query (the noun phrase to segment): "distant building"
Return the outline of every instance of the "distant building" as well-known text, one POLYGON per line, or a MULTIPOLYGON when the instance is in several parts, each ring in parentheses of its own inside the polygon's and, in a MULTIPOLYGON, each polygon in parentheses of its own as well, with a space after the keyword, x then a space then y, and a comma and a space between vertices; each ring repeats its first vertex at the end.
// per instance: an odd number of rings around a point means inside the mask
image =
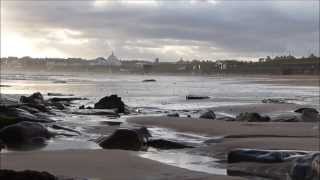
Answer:
POLYGON ((240 62, 233 60, 222 60, 224 61, 219 60, 217 61, 216 62, 216 67, 221 70, 225 70, 233 68, 237 68, 240 62))
POLYGON ((102 57, 99 57, 94 60, 93 59, 90 63, 91 66, 114 66, 118 67, 122 65, 121 61, 115 56, 113 52, 112 53, 107 59, 106 59, 102 57))
POLYGON ((155 64, 159 64, 159 58, 156 58, 154 62, 155 64))
POLYGON ((113 52, 112 53, 107 59, 108 65, 111 66, 121 66, 122 64, 120 60, 115 56, 113 52))

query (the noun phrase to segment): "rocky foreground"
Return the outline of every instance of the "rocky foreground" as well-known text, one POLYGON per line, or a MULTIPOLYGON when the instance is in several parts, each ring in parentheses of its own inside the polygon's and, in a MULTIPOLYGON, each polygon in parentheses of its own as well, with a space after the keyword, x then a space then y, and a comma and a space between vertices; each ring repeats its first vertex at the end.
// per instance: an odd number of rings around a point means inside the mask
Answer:
MULTIPOLYGON (((313 180, 318 180, 320 175, 320 157, 318 140, 319 130, 317 124, 319 120, 319 114, 316 109, 283 103, 273 103, 245 106, 223 107, 205 110, 198 118, 180 118, 179 114, 157 117, 138 117, 129 119, 128 121, 136 126, 114 128, 112 135, 104 136, 102 131, 101 138, 91 139, 104 150, 82 150, 14 152, 2 154, 2 167, 16 171, 0 170, 0 178, 11 179, 27 176, 31 179, 29 171, 25 172, 21 171, 28 169, 36 171, 31 173, 37 180, 54 178, 63 179, 60 175, 77 178, 120 179, 219 179, 223 180, 242 179, 241 177, 265 177, 270 179, 313 180), (138 157, 137 154, 141 151, 146 151, 150 146, 159 150, 177 149, 187 149, 188 153, 209 156, 219 159, 222 166, 226 168, 229 176, 210 175, 186 170, 166 165, 138 157), (201 146, 195 146, 178 140, 174 141, 162 138, 155 138, 147 129, 152 126, 169 128, 182 132, 189 132, 197 134, 204 134, 213 138, 203 142, 201 146), (235 116, 216 116, 215 111, 224 112, 235 116), (274 116, 268 116, 269 112, 279 112, 274 116), (286 115, 278 113, 286 110, 286 115)), ((9 150, 35 150, 46 146, 49 140, 61 136, 69 137, 80 136, 82 132, 77 131, 71 127, 65 126, 52 118, 60 114, 74 114, 116 117, 131 113, 130 108, 116 95, 107 96, 101 99, 91 107, 80 106, 77 110, 70 108, 73 101, 86 99, 74 97, 53 97, 45 100, 41 93, 35 93, 30 96, 22 96, 19 102, 1 98, 0 113, 0 147, 9 150)), ((109 126, 118 126, 121 124, 111 122, 109 126)))

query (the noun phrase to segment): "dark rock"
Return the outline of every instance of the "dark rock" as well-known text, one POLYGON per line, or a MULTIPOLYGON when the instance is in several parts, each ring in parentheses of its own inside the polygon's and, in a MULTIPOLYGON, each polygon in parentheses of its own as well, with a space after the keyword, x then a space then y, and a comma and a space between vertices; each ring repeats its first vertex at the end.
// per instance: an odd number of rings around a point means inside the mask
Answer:
POLYGON ((31 114, 31 113, 23 109, 18 108, 14 108, 0 107, 0 119, 13 121, 14 120, 16 122, 26 121, 33 122, 39 122, 48 123, 53 122, 55 121, 51 120, 48 118, 36 116, 35 114, 31 114))
POLYGON ((43 97, 41 93, 39 92, 37 92, 28 97, 24 96, 22 96, 20 97, 20 101, 21 103, 34 104, 44 104, 45 102, 43 97))
POLYGON ((216 117, 215 113, 211 110, 210 110, 206 112, 201 115, 200 114, 200 118, 206 119, 210 119, 214 120, 216 117))
POLYGON ((141 82, 156 82, 156 80, 154 79, 146 79, 141 82))
POLYGON ((180 116, 179 113, 171 113, 166 115, 169 117, 179 117, 180 116))
POLYGON ((20 106, 19 108, 27 111, 32 114, 37 113, 38 113, 41 111, 38 109, 30 106, 24 105, 20 106))
POLYGON ((85 105, 82 105, 78 108, 81 109, 85 109, 85 105))
POLYGON ((314 122, 319 121, 320 117, 319 119, 319 113, 316 109, 312 108, 302 108, 295 110, 296 113, 300 113, 301 115, 301 117, 302 121, 307 122, 314 122))
POLYGON ((155 148, 168 150, 169 149, 178 149, 189 148, 193 148, 193 146, 191 146, 178 142, 171 141, 162 139, 152 139, 154 140, 149 140, 148 142, 148 146, 154 147, 155 148))
POLYGON ((228 163, 245 162, 252 162, 271 163, 279 163, 291 158, 291 156, 304 154, 306 154, 302 152, 286 151, 266 150, 246 149, 236 149, 229 152, 228 155, 227 160, 228 158, 228 163))
POLYGON ((210 97, 208 96, 192 95, 187 95, 186 98, 186 100, 196 100, 199 99, 197 100, 206 99, 210 99, 210 97))
POLYGON ((104 121, 103 123, 108 125, 111 126, 118 126, 122 124, 124 122, 114 121, 104 121))
POLYGON ((277 98, 267 98, 269 99, 264 99, 263 98, 262 103, 269 103, 282 104, 287 103, 285 99, 277 98))
POLYGON ((275 122, 298 122, 303 121, 300 119, 302 118, 294 114, 282 114, 280 115, 279 115, 270 119, 272 120, 270 121, 275 122))
POLYGON ((3 180, 57 180, 58 178, 54 176, 47 172, 40 172, 28 170, 24 171, 16 171, 10 170, 0 169, 0 179, 3 180))
POLYGON ((55 103, 51 103, 50 105, 59 110, 63 110, 66 109, 65 105, 63 103, 57 102, 53 102, 55 103))
POLYGON ((148 139, 148 131, 146 128, 142 129, 141 128, 137 128, 127 129, 121 128, 116 130, 113 134, 108 137, 101 139, 98 143, 102 148, 107 149, 115 149, 132 150, 137 151, 146 149, 146 147, 148 139))
POLYGON ((51 137, 52 137, 52 135, 45 127, 38 123, 26 122, 21 122, 16 124, 8 126, 0 130, 0 138, 8 148, 23 148, 31 146, 37 147, 41 147, 45 145, 45 141, 51 137))
POLYGON ((306 112, 311 113, 311 112, 314 113, 319 113, 316 109, 312 108, 300 108, 294 111, 294 112, 298 113, 302 113, 306 111, 306 112))
POLYGON ((25 104, 29 107, 34 108, 42 112, 49 113, 50 114, 54 114, 50 111, 52 110, 44 104, 25 104))
POLYGON ((236 121, 251 122, 268 122, 270 121, 270 117, 266 116, 261 116, 260 114, 256 113, 248 112, 244 112, 246 113, 241 113, 236 117, 236 121))
POLYGON ((107 96, 99 100, 94 106, 95 109, 118 109, 116 110, 120 113, 125 113, 125 105, 123 101, 122 102, 121 97, 119 97, 116 95, 110 95, 112 96, 107 96))
POLYGON ((320 178, 320 153, 313 153, 315 154, 310 154, 300 157, 297 158, 294 162, 289 174, 291 178, 291 180, 319 180, 320 178))
POLYGON ((149 131, 146 127, 139 127, 134 129, 141 134, 142 134, 142 137, 143 135, 146 139, 150 139, 148 138, 153 136, 151 134, 149 131))

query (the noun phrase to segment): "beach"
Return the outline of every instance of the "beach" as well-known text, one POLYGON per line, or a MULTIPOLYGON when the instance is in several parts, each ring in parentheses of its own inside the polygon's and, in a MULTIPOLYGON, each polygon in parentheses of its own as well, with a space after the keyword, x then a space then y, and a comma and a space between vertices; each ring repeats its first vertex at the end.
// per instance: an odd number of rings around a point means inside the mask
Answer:
POLYGON ((2 168, 5 168, 17 170, 22 170, 29 169, 41 171, 47 171, 58 175, 62 175, 72 177, 85 177, 94 180, 105 180, 109 179, 116 180, 158 180, 175 179, 198 180, 207 180, 211 179, 224 180, 242 180, 242 178, 213 175, 195 172, 167 165, 154 161, 139 157, 138 157, 136 152, 116 150, 67 150, 63 151, 43 152, 22 152, 18 153, 2 154, 2 168))
POLYGON ((121 76, 102 80, 102 77, 94 77, 50 76, 35 80, 33 76, 23 76, 24 80, 16 80, 17 76, 9 76, 3 81, 11 87, 4 87, 5 96, 14 99, 19 99, 21 95, 27 95, 31 92, 42 91, 45 100, 50 99, 49 92, 76 95, 65 98, 80 97, 84 99, 72 101, 63 111, 55 110, 56 116, 51 115, 57 125, 75 130, 80 134, 67 138, 59 136, 49 141, 46 146, 41 149, 29 151, 6 151, 1 154, 1 167, 6 169, 46 171, 55 175, 83 179, 101 180, 112 179, 119 180, 132 179, 161 180, 170 179, 202 180, 211 179, 222 180, 251 179, 264 177, 268 179, 281 179, 287 176, 292 165, 291 162, 272 163, 242 162, 228 164, 228 153, 236 149, 254 149, 259 150, 303 152, 314 152, 319 151, 319 129, 317 121, 309 122, 300 121, 296 122, 248 122, 217 120, 225 117, 233 119, 243 112, 256 113, 262 116, 270 116, 272 120, 281 115, 291 118, 300 116, 294 111, 300 108, 317 108, 317 89, 314 76, 310 81, 305 81, 303 76, 298 78, 286 77, 259 76, 255 78, 243 77, 188 77, 166 76, 152 76, 158 81, 144 84, 142 80, 146 76, 121 76), (133 127, 146 127, 153 137, 190 145, 194 148, 165 150, 150 148, 143 151, 137 151, 114 149, 103 149, 93 140, 103 137, 108 137, 119 129, 129 129, 133 127), (98 114, 96 110, 90 108, 107 92, 119 92, 124 102, 130 109, 130 114, 121 114, 115 117, 98 114), (187 94, 199 94, 209 95, 209 99, 197 100, 185 100, 187 94), (205 111, 212 111, 217 116, 215 120, 199 118, 205 111), (262 103, 262 99, 269 99, 282 100, 277 103, 262 103), (50 84, 53 79, 67 82, 62 84, 50 84), (177 114, 181 117, 168 117, 172 114, 177 114), (80 106, 91 107, 87 109, 79 109, 80 106), (84 91, 85 86, 90 90, 84 91))

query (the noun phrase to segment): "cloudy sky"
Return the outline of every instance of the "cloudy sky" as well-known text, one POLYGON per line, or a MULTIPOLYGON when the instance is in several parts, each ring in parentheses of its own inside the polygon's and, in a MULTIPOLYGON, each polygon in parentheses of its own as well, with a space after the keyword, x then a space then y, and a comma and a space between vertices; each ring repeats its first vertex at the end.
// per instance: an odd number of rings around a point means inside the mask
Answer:
POLYGON ((81 0, 77 1, 47 0, 37 1, 27 0, 1 0, 1 56, 64 57, 70 57, 95 58, 101 56, 107 56, 113 51, 122 59, 141 59, 152 60, 157 57, 165 61, 175 61, 182 58, 189 60, 196 59, 208 59, 212 60, 237 58, 242 59, 254 59, 271 55, 282 55, 290 53, 297 56, 306 56, 311 53, 319 54, 319 0, 287 0, 243 1, 187 0, 81 0))

